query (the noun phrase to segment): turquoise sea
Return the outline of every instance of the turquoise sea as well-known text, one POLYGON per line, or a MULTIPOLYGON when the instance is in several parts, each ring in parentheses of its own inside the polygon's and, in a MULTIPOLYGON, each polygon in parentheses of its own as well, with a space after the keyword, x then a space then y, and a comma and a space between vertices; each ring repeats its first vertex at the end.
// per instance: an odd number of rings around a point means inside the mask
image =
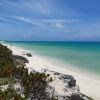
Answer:
POLYGON ((95 73, 99 75, 100 75, 100 42, 40 42, 30 41, 32 42, 26 41, 18 41, 14 42, 14 41, 12 42, 8 42, 6 43, 11 44, 25 49, 30 50, 35 54, 36 54, 49 60, 53 63, 54 63, 62 67, 66 67, 67 69, 67 64, 70 64, 74 66, 74 69, 78 69, 95 73))

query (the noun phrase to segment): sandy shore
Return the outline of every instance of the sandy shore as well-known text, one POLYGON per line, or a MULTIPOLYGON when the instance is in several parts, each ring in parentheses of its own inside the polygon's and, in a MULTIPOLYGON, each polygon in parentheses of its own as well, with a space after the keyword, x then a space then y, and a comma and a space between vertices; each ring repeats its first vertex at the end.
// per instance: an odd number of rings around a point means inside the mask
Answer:
MULTIPOLYGON (((60 67, 55 65, 48 62, 43 59, 40 58, 34 54, 32 54, 32 57, 28 57, 24 55, 25 58, 26 57, 29 61, 29 62, 26 66, 29 70, 30 72, 33 68, 34 69, 38 71, 41 71, 42 69, 46 69, 62 73, 67 74, 73 75, 77 81, 78 86, 79 85, 81 93, 86 94, 88 96, 92 97, 96 100, 100 100, 100 81, 98 80, 96 80, 96 79, 86 75, 85 77, 85 75, 81 75, 81 73, 71 71, 60 67)), ((23 52, 27 52, 25 53, 29 52, 25 50, 14 46, 12 45, 7 45, 13 52, 13 54, 20 55, 22 55, 23 57, 22 53, 23 55, 23 52)))

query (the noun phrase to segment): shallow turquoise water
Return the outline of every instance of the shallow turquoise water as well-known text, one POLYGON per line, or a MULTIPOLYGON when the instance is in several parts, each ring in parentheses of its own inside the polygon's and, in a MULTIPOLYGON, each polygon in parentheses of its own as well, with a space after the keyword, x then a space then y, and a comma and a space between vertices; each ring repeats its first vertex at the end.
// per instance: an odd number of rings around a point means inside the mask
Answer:
POLYGON ((30 41, 32 42, 22 41, 24 42, 7 42, 7 43, 15 45, 25 49, 31 50, 34 53, 49 59, 51 60, 53 57, 53 62, 58 61, 58 64, 63 63, 65 66, 66 68, 68 62, 69 64, 77 66, 78 69, 82 69, 83 71, 83 69, 91 72, 98 73, 100 76, 100 42, 34 42, 30 41))

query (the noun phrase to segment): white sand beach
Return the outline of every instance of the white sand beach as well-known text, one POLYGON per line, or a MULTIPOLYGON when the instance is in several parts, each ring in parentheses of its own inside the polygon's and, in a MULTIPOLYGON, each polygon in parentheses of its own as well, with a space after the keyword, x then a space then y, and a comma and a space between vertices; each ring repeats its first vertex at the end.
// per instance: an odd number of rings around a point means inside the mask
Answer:
MULTIPOLYGON (((67 69, 65 69, 50 63, 46 61, 45 60, 38 57, 34 54, 32 54, 32 57, 28 57, 25 55, 22 54, 25 52, 27 53, 28 51, 17 47, 12 45, 5 45, 13 51, 13 54, 20 55, 26 57, 29 61, 29 62, 26 66, 29 70, 30 71, 33 69, 37 71, 42 71, 42 69, 47 69, 53 71, 59 72, 61 73, 73 75, 76 80, 78 85, 79 85, 81 93, 82 93, 95 99, 96 100, 100 100, 100 81, 95 79, 96 78, 93 78, 87 75, 81 75, 80 71, 79 73, 77 72, 71 71, 67 69)), ((59 87, 58 90, 62 88, 62 86, 59 82, 59 86, 58 86, 55 88, 59 87)))

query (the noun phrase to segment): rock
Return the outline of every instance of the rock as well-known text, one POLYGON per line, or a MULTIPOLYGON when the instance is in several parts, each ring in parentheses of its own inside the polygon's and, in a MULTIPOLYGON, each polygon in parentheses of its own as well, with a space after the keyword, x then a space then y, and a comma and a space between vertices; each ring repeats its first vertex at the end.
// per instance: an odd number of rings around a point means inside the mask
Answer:
POLYGON ((73 77, 73 79, 70 79, 68 83, 68 86, 71 87, 76 86, 76 81, 73 77))
POLYGON ((24 57, 17 55, 13 55, 13 58, 16 60, 23 61, 21 62, 28 63, 28 60, 24 57))
POLYGON ((66 96, 60 95, 59 95, 57 100, 68 100, 68 97, 65 95, 66 96))
POLYGON ((60 73, 56 72, 54 72, 54 75, 60 75, 60 73))
POLYGON ((26 56, 31 57, 32 57, 32 54, 30 53, 26 53, 26 56))
POLYGON ((73 76, 64 74, 62 74, 61 77, 63 79, 74 79, 73 76))
POLYGON ((26 64, 24 63, 28 63, 28 60, 24 57, 17 55, 13 55, 14 64, 19 67, 25 66, 26 64))
POLYGON ((80 95, 82 99, 83 100, 94 100, 94 99, 87 96, 81 93, 80 95))
POLYGON ((25 55, 29 57, 32 57, 32 55, 33 54, 29 53, 22 52, 22 55, 25 55))
POLYGON ((76 86, 76 81, 73 76, 64 74, 63 74, 58 78, 61 80, 63 80, 63 82, 68 84, 69 88, 70 87, 76 86))
POLYGON ((55 88, 51 86, 47 86, 46 91, 51 99, 52 95, 53 97, 56 96, 55 88))
POLYGON ((79 94, 72 94, 69 98, 68 100, 85 100, 81 98, 79 94))

